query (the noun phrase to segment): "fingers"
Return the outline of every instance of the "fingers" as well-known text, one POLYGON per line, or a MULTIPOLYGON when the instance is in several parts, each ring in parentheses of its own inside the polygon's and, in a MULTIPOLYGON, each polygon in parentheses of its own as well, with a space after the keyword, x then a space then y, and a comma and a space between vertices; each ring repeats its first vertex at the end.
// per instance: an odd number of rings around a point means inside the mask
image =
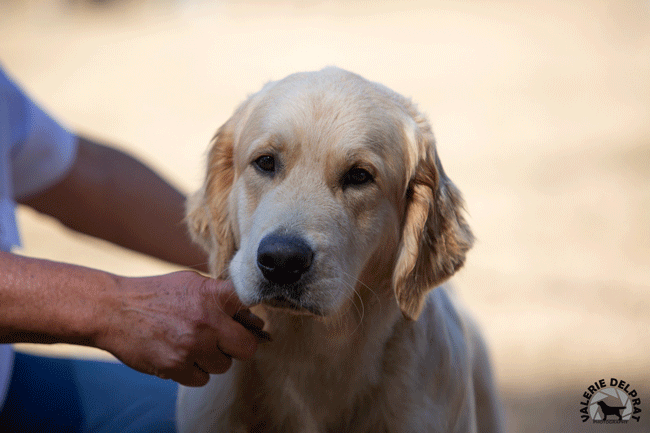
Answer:
MULTIPOLYGON (((190 368, 181 372, 170 375, 169 379, 171 379, 177 382, 182 385, 190 387, 198 387, 206 385, 208 382, 210 377, 209 373, 205 371, 199 367, 194 366, 190 368)), ((164 379, 168 378, 161 375, 157 375, 164 379)))
POLYGON ((176 352, 180 357, 175 368, 170 368, 160 374, 156 371, 157 376, 171 379, 185 386, 204 386, 209 380, 209 375, 225 373, 232 366, 232 359, 244 360, 252 357, 257 349, 258 342, 270 341, 270 336, 262 330, 264 324, 263 320, 253 314, 239 299, 231 282, 209 279, 194 274, 178 273, 178 277, 190 277, 197 285, 183 296, 195 297, 193 301, 183 305, 196 309, 192 313, 186 314, 177 309, 177 317, 186 319, 185 332, 177 342, 182 352, 176 352))
POLYGON ((210 375, 208 373, 197 368, 192 369, 192 375, 190 380, 184 383, 180 382, 183 385, 190 387, 200 387, 206 385, 210 379, 210 375))
POLYGON ((223 363, 220 355, 222 355, 240 360, 245 360, 251 358, 254 354, 257 348, 257 340, 255 336, 240 324, 228 317, 220 317, 214 329, 207 329, 198 337, 203 344, 197 344, 193 353, 198 364, 211 373, 215 370, 220 370, 223 363))
POLYGON ((232 365, 232 359, 228 356, 219 352, 218 354, 214 354, 207 360, 193 362, 189 359, 184 362, 182 366, 171 367, 160 370, 155 367, 143 371, 145 372, 154 375, 162 379, 171 379, 183 385, 193 387, 198 387, 203 386, 208 383, 211 374, 221 374, 226 372, 232 365))
POLYGON ((221 350, 225 353, 238 359, 246 359, 251 357, 254 353, 257 346, 256 342, 263 342, 272 341, 270 335, 262 330, 264 324, 263 320, 255 315, 240 301, 235 292, 231 281, 227 281, 211 280, 214 298, 218 305, 217 306, 227 317, 222 317, 220 321, 218 329, 222 330, 219 336, 219 342, 221 350), (252 340, 250 334, 255 338, 252 340))
POLYGON ((232 358, 243 360, 251 358, 257 349, 258 338, 262 341, 269 341, 270 337, 261 329, 264 325, 263 321, 252 313, 239 299, 236 294, 232 282, 206 279, 203 286, 205 301, 200 304, 205 306, 208 319, 196 331, 193 345, 189 348, 188 359, 195 364, 191 376, 183 378, 185 383, 201 384, 206 377, 200 373, 219 374, 226 372, 232 364, 232 358))
POLYGON ((192 374, 196 376, 201 376, 197 372, 208 374, 222 374, 229 370, 232 365, 232 358, 224 354, 214 355, 214 354, 210 357, 197 357, 191 368, 197 371, 192 371, 192 374))
POLYGON ((255 315, 249 310, 241 310, 232 318, 241 324, 250 332, 256 337, 258 343, 265 342, 269 342, 273 341, 270 334, 262 330, 264 323, 262 319, 255 315))
POLYGON ((137 370, 175 381, 187 386, 203 386, 208 382, 210 374, 224 373, 231 367, 233 358, 243 360, 253 357, 259 341, 269 341, 270 337, 262 329, 265 323, 252 313, 238 298, 231 282, 209 279, 190 271, 182 271, 162 276, 130 279, 121 294, 122 306, 115 321, 119 326, 113 331, 105 334, 106 343, 102 345, 126 364, 137 370))
POLYGON ((247 309, 243 309, 238 311, 237 311, 233 317, 236 321, 243 325, 246 329, 250 330, 254 329, 261 330, 264 325, 264 321, 260 318, 247 309))

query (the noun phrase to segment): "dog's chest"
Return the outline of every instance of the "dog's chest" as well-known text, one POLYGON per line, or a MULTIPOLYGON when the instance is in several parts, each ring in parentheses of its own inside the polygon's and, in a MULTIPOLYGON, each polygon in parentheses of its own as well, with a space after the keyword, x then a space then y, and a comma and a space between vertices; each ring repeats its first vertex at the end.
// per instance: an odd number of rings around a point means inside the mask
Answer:
POLYGON ((245 363, 240 374, 240 379, 243 385, 238 399, 239 405, 237 412, 241 414, 240 420, 246 425, 248 431, 273 433, 286 431, 299 432, 383 432, 389 430, 381 416, 383 404, 383 394, 377 391, 377 387, 352 372, 321 367, 296 363, 272 369, 257 363, 245 363))

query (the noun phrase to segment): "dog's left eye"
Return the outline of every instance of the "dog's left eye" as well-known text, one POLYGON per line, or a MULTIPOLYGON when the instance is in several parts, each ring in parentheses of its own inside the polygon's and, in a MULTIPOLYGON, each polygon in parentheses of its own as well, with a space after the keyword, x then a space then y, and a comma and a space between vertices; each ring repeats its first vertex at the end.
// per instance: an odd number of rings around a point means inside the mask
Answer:
POLYGON ((253 164, 261 171, 267 173, 273 173, 275 170, 275 160, 273 156, 269 155, 262 155, 253 161, 253 164))
POLYGON ((367 184, 373 181, 373 177, 371 173, 364 169, 359 167, 354 167, 345 174, 343 178, 343 186, 362 185, 367 184))

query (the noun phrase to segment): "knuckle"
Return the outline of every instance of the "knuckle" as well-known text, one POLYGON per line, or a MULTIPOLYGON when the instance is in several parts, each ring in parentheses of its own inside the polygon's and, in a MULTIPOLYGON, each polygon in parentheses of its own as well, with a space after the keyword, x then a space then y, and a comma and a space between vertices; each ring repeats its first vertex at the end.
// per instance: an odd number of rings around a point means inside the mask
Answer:
POLYGON ((189 355, 189 354, 197 344, 197 338, 195 332, 186 332, 180 335, 179 335, 175 344, 175 350, 176 354, 179 358, 186 359, 189 355))
POLYGON ((187 360, 188 360, 189 352, 183 349, 179 349, 174 352, 160 361, 158 371, 168 376, 173 372, 177 372, 182 370, 186 368, 188 363, 187 360))

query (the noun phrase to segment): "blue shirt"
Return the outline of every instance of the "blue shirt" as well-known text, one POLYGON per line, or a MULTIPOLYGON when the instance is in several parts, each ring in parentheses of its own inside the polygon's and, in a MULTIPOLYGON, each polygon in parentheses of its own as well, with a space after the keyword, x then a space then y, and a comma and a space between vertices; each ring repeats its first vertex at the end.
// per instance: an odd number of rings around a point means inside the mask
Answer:
MULTIPOLYGON (((16 199, 39 193, 56 183, 66 174, 74 161, 76 153, 76 137, 50 117, 25 95, 23 91, 8 77, 0 66, 0 250, 8 251, 21 245, 15 215, 16 199)), ((10 345, 0 345, 0 408, 2 407, 11 375, 13 352, 10 345)))

